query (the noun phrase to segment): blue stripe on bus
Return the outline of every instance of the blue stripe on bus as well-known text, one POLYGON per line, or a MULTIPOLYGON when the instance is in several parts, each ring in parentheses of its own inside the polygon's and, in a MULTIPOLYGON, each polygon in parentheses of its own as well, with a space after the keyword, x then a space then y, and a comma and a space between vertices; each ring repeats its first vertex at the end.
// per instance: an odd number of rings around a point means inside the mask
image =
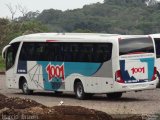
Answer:
MULTIPOLYGON (((54 66, 55 69, 57 67, 55 66, 60 66, 64 65, 64 76, 65 78, 71 75, 72 74, 76 73, 84 76, 91 76, 99 70, 102 64, 103 63, 95 63, 79 62, 55 62, 41 61, 36 62, 41 65, 43 70, 42 69, 43 73, 44 83, 44 88, 47 90, 56 90, 60 88, 61 86, 62 85, 58 85, 62 83, 60 82, 63 82, 63 79, 61 78, 56 78, 58 77, 53 75, 54 77, 49 80, 47 70, 46 70, 48 65, 52 66, 50 67, 54 66), (53 83, 57 83, 58 82, 60 83, 56 85, 51 84, 53 83)), ((58 73, 56 74, 61 74, 59 73, 58 73)), ((53 71, 52 72, 53 74, 53 71)))
POLYGON ((139 60, 142 62, 146 62, 148 66, 148 79, 151 80, 154 73, 154 63, 155 59, 153 58, 144 58, 139 60))

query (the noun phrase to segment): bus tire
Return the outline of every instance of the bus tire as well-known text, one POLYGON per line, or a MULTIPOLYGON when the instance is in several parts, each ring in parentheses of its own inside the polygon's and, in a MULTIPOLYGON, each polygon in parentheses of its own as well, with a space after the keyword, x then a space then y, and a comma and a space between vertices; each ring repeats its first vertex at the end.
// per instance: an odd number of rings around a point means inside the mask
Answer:
POLYGON ((113 100, 120 99, 122 96, 122 92, 116 92, 114 93, 107 93, 107 98, 113 100))
POLYGON ((84 88, 82 82, 77 82, 75 85, 75 92, 76 98, 80 100, 84 100, 86 97, 86 93, 84 92, 84 88))
POLYGON ((22 84, 22 88, 21 86, 23 94, 28 95, 33 94, 33 90, 29 90, 28 85, 26 80, 23 80, 22 84))

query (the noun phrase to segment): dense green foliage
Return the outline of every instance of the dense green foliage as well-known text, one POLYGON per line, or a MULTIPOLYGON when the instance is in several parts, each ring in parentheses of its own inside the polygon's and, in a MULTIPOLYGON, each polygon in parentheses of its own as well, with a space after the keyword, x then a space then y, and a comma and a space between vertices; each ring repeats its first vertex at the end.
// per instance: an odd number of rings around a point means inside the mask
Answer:
POLYGON ((86 5, 81 9, 70 10, 64 11, 52 9, 45 10, 40 14, 37 10, 36 12, 29 11, 25 16, 17 18, 16 20, 10 21, 9 20, 0 18, 0 49, 11 40, 16 37, 23 34, 39 32, 81 32, 115 33, 116 34, 145 34, 156 33, 160 32, 160 3, 156 3, 156 0, 104 0, 104 3, 97 3, 89 5, 86 5))
POLYGON ((82 9, 68 10, 63 12, 63 11, 51 9, 47 10, 45 10, 41 13, 40 13, 36 19, 47 25, 50 29, 51 31, 56 32, 98 32, 109 33, 130 34, 147 34, 160 32, 160 7, 159 3, 155 4, 155 0, 150 0, 148 7, 146 3, 148 1, 146 0, 104 0, 104 3, 98 3, 84 6, 82 9))
POLYGON ((38 11, 34 12, 30 11, 24 16, 18 18, 11 21, 7 19, 0 18, 0 52, 3 47, 16 37, 24 34, 42 32, 93 32, 104 33, 127 34, 143 34, 160 33, 160 4, 155 0, 104 0, 104 3, 97 3, 89 5, 85 5, 82 9, 77 9, 64 11, 52 9, 45 10, 40 13, 38 11))
POLYGON ((5 67, 4 61, 1 56, 0 54, 0 72, 4 71, 5 67))
POLYGON ((46 32, 48 31, 47 27, 41 24, 41 23, 34 20, 26 21, 10 21, 7 19, 1 19, 0 17, 0 50, 13 39, 18 36, 25 34, 32 33, 42 32, 46 32))

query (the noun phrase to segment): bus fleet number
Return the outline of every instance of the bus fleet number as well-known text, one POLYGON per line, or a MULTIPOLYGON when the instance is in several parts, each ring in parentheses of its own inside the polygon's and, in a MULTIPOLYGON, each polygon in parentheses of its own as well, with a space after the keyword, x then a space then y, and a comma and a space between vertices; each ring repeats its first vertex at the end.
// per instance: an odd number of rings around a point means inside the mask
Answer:
POLYGON ((141 68, 132 68, 132 70, 131 68, 132 74, 139 73, 145 73, 145 68, 143 67, 141 68))

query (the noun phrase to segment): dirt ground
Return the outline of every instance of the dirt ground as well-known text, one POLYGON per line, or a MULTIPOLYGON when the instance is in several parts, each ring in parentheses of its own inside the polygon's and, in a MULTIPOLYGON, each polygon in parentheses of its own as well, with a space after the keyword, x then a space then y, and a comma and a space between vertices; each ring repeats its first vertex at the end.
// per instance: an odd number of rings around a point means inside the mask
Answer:
POLYGON ((132 116, 124 118, 112 118, 110 114, 109 116, 107 113, 99 111, 78 106, 66 106, 60 105, 62 106, 47 107, 41 104, 29 99, 24 99, 16 97, 17 98, 10 98, 0 94, 0 120, 142 120, 142 117, 140 116, 132 116))

